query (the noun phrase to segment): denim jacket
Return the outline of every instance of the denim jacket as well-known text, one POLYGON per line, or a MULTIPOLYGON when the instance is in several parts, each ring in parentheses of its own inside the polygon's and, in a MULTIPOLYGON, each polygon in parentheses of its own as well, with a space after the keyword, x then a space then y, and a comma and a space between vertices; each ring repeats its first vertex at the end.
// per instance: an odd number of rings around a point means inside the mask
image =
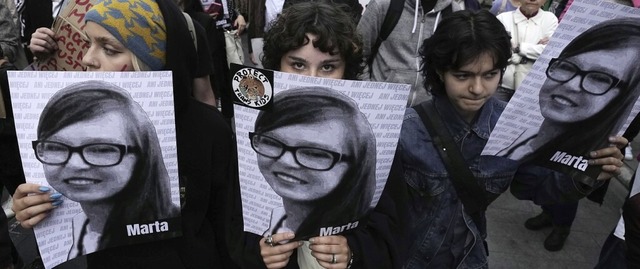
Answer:
MULTIPOLYGON (((486 237, 486 220, 483 212, 481 227, 477 227, 470 216, 464 212, 448 173, 420 117, 414 109, 410 108, 406 111, 399 142, 399 151, 405 180, 409 190, 409 206, 408 235, 412 240, 404 267, 408 269, 434 267, 431 263, 443 244, 448 232, 453 232, 457 223, 464 223, 466 228, 473 238, 464 242, 463 253, 459 253, 457 268, 488 268, 485 246, 483 242, 486 237), (456 219, 462 217, 463 221, 456 219)), ((447 98, 435 96, 432 101, 437 111, 449 131, 480 186, 484 186, 487 201, 492 202, 511 185, 512 193, 519 199, 533 200, 537 204, 550 204, 563 201, 580 199, 594 189, 586 187, 562 174, 534 165, 520 165, 515 161, 501 157, 480 155, 488 140, 490 133, 507 104, 494 98, 489 99, 479 111, 472 124, 466 123, 459 115, 447 98)))
MULTIPOLYGON (((409 255, 404 268, 428 268, 432 259, 442 245, 448 230, 454 227, 449 223, 455 223, 454 217, 462 216, 467 227, 473 237, 469 245, 465 246, 462 261, 458 268, 480 268, 488 266, 483 241, 486 236, 486 229, 478 229, 468 214, 455 211, 462 208, 446 169, 421 119, 414 109, 408 108, 405 114, 399 145, 404 171, 404 178, 409 187, 410 204, 409 238, 415 239, 409 248, 409 255)), ((493 156, 480 156, 492 130, 506 104, 493 98, 489 99, 478 113, 473 124, 469 125, 462 119, 446 97, 435 97, 432 102, 461 150, 463 156, 480 185, 485 187, 487 197, 491 200, 506 190, 518 167, 516 162, 493 156)))

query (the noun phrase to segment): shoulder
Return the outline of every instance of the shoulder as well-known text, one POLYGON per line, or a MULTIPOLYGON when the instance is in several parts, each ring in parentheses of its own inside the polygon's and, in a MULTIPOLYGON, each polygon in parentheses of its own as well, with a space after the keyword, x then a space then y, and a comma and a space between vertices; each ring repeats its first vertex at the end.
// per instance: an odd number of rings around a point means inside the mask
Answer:
POLYGON ((556 15, 554 13, 547 11, 542 10, 541 13, 541 15, 544 21, 546 22, 558 24, 558 19, 556 15))
POLYGON ((504 23, 507 19, 511 19, 513 17, 513 13, 516 11, 506 11, 508 12, 503 12, 497 15, 497 19, 504 23))

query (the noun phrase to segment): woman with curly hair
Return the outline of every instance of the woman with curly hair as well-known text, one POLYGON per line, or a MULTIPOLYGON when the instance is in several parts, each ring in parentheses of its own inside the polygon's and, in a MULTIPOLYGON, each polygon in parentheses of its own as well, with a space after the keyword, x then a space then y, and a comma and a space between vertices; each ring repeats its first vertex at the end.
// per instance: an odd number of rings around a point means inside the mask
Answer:
MULTIPOLYGON (((317 88, 291 89, 288 97, 276 95, 274 102, 296 107, 284 113, 262 113, 256 124, 256 132, 253 136, 253 142, 270 141, 269 145, 299 146, 291 141, 300 142, 301 138, 292 137, 286 129, 296 126, 326 126, 332 117, 340 120, 340 130, 332 138, 341 137, 334 145, 344 145, 340 152, 359 159, 341 161, 325 171, 314 172, 332 172, 340 165, 349 167, 346 176, 333 175, 332 179, 339 179, 340 190, 328 192, 325 197, 317 199, 327 208, 333 208, 330 213, 313 206, 300 223, 285 213, 286 219, 275 217, 287 223, 280 225, 276 222, 264 238, 253 234, 247 234, 247 253, 255 257, 244 257, 245 268, 399 268, 404 254, 404 237, 399 225, 406 210, 389 196, 393 193, 402 193, 404 185, 393 184, 400 181, 388 180, 375 208, 370 208, 371 197, 367 194, 355 194, 348 189, 371 189, 371 167, 375 167, 375 161, 362 157, 372 150, 372 140, 357 141, 356 134, 362 134, 365 138, 364 128, 354 122, 360 115, 353 111, 354 105, 335 107, 336 99, 330 103, 321 100, 327 97, 320 97, 322 90, 317 88), (340 222, 336 217, 347 214, 360 220, 357 227, 337 235, 308 237, 311 229, 318 220, 340 222), (333 111, 330 115, 320 115, 317 109, 333 111), (358 184, 362 186, 350 188, 348 184, 358 184), (272 143, 275 136, 281 143, 272 143), (339 197, 347 197, 353 201, 347 201, 339 197), (278 227, 289 228, 289 232, 278 227), (305 238, 301 242, 296 238, 305 238), (305 125, 299 123, 304 119, 305 125)), ((310 76, 340 79, 356 79, 363 70, 362 43, 356 32, 352 17, 346 11, 346 6, 336 5, 329 1, 314 1, 295 4, 285 9, 266 34, 263 58, 263 67, 279 71, 310 76)), ((314 194, 304 191, 294 193, 300 199, 310 199, 314 194)), ((294 197, 293 192, 281 188, 280 194, 294 197)), ((280 188, 276 179, 272 179, 273 189, 280 188)), ((260 171, 276 168, 264 165, 260 171)), ((289 158, 285 152, 280 158, 289 158)), ((311 176, 306 176, 304 180, 311 180, 311 176)), ((262 158, 265 164, 269 160, 262 158)), ((331 149, 336 154, 338 149, 331 149)))
POLYGON ((346 6, 331 4, 331 2, 315 1, 317 2, 306 2, 293 5, 286 9, 271 26, 264 38, 264 44, 262 60, 263 66, 268 69, 311 76, 345 79, 356 79, 363 71, 364 65, 362 51, 362 41, 356 33, 356 27, 351 17, 345 11, 346 6))

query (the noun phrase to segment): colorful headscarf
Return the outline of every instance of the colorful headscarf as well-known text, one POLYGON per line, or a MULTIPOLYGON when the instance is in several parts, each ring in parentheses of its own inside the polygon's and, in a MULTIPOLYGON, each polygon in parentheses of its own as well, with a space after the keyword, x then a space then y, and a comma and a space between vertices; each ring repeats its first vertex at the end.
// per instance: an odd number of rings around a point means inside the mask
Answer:
POLYGON ((138 0, 134 1, 124 0, 103 0, 94 5, 85 15, 85 22, 94 22, 100 25, 106 29, 139 59, 152 70, 160 70, 164 67, 166 60, 166 30, 164 19, 157 3, 153 0, 138 0))

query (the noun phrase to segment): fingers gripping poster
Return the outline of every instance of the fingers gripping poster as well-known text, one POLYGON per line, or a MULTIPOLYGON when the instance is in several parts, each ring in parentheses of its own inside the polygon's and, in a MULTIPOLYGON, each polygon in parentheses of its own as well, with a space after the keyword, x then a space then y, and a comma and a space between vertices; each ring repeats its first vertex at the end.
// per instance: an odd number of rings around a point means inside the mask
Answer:
POLYGON ((483 154, 503 156, 523 162, 531 161, 584 180, 585 184, 596 179, 601 170, 600 166, 589 164, 590 152, 609 146, 608 136, 622 135, 640 109, 637 101, 640 94, 640 64, 640 10, 606 1, 592 0, 575 0, 555 31, 544 51, 510 101, 492 133, 483 154))
POLYGON ((339 234, 358 228, 365 215, 376 205, 388 177, 398 140, 410 86, 401 84, 317 78, 234 65, 232 69, 234 90, 237 100, 235 108, 235 124, 238 147, 239 169, 245 231, 261 235, 265 235, 293 231, 298 239, 339 234))
POLYGON ((34 227, 38 247, 45 267, 49 268, 73 258, 111 247, 181 236, 180 207, 172 79, 170 72, 81 72, 9 71, 8 78, 20 154, 27 182, 50 188, 46 195, 52 198, 55 207, 42 222, 34 227))

